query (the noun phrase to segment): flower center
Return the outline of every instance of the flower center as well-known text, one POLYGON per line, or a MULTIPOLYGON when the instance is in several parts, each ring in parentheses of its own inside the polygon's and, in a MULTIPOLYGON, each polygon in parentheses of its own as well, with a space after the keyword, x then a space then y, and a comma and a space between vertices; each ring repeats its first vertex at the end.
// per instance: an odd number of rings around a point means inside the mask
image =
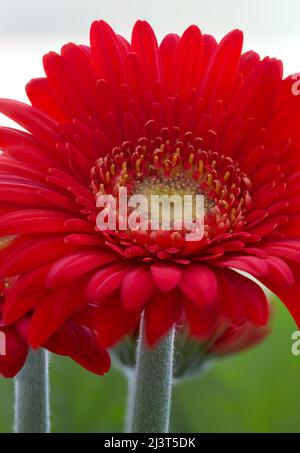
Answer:
MULTIPOLYGON (((143 194, 149 201, 152 195, 178 195, 182 197, 186 195, 202 195, 204 199, 204 239, 212 239, 223 233, 233 233, 243 229, 245 222, 245 212, 251 202, 250 190, 251 186, 250 180, 241 170, 237 163, 229 157, 210 150, 203 149, 203 141, 200 137, 196 137, 191 133, 180 134, 177 130, 171 132, 167 129, 163 129, 160 136, 153 139, 142 137, 135 144, 127 141, 114 148, 110 154, 97 160, 91 171, 91 188, 97 200, 100 195, 111 194, 117 198, 120 187, 127 187, 128 195, 143 194)), ((126 232, 127 238, 132 237, 136 240, 141 233, 144 239, 150 243, 155 243, 159 235, 167 237, 166 246, 177 246, 184 237, 177 231, 161 232, 157 231, 146 234, 142 232, 126 232)))

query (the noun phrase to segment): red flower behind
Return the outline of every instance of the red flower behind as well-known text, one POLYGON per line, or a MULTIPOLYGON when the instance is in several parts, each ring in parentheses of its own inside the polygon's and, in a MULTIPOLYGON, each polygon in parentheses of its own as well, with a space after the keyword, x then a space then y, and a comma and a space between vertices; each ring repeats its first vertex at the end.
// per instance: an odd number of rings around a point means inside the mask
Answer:
POLYGON ((109 346, 136 328, 142 310, 145 314, 148 343, 152 345, 176 323, 187 323, 191 335, 202 340, 208 338, 222 319, 234 324, 249 322, 259 326, 268 323, 269 307, 265 294, 255 282, 236 271, 243 271, 254 276, 281 298, 300 326, 298 262, 300 258, 299 195, 300 98, 292 94, 293 78, 282 79, 282 65, 278 60, 267 58, 261 60, 255 52, 242 53, 242 33, 235 29, 218 44, 211 35, 203 35, 196 26, 189 27, 181 37, 170 33, 159 46, 148 23, 138 21, 133 29, 131 43, 117 35, 105 22, 94 22, 91 28, 91 47, 66 44, 58 55, 52 51, 43 58, 46 78, 34 79, 26 86, 32 106, 9 100, 0 100, 0 111, 25 128, 28 132, 1 127, 0 144, 4 152, 0 157, 0 195, 1 203, 0 234, 15 236, 13 243, 1 255, 0 278, 19 276, 14 288, 7 291, 3 314, 5 324, 10 325, 30 313, 28 341, 33 348, 43 345, 72 318, 82 327, 96 329, 104 346, 109 346), (170 187, 186 191, 192 189, 205 197, 205 236, 200 242, 186 242, 181 232, 101 232, 96 229, 97 199, 102 192, 114 194, 121 185, 142 193, 158 187, 162 193, 169 193, 170 187))
MULTIPOLYGON (((97 333, 92 329, 78 323, 76 319, 70 317, 42 346, 50 351, 60 355, 68 356, 90 371, 100 375, 104 374, 110 368, 110 359, 108 353, 101 345, 97 333)), ((3 321, 3 309, 5 302, 4 289, 4 284, 0 282, 0 341, 3 341, 0 357, 0 375, 10 378, 15 376, 23 366, 26 360, 29 348, 28 341, 28 334, 31 321, 31 313, 19 318, 16 322, 8 325, 3 321)))
POLYGON ((3 326, 2 312, 4 301, 3 293, 4 289, 4 284, 0 281, 0 353, 0 375, 9 378, 15 376, 17 373, 23 366, 26 360, 28 352, 28 348, 27 343, 23 336, 22 328, 24 324, 23 320, 19 321, 13 326, 3 326))

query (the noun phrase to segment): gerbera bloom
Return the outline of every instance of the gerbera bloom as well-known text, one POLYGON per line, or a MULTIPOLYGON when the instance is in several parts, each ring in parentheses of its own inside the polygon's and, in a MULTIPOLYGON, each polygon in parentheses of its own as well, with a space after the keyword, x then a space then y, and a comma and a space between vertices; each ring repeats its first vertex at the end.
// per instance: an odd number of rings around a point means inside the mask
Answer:
POLYGON ((134 26, 130 44, 102 21, 92 23, 90 47, 66 44, 59 54, 50 51, 43 60, 46 77, 31 80, 25 88, 32 106, 11 100, 0 99, 0 111, 28 131, 1 127, 0 136, 1 205, 0 232, 2 236, 14 236, 12 243, 0 256, 0 278, 18 277, 15 287, 7 291, 3 312, 4 322, 8 325, 30 314, 28 344, 34 348, 41 346, 73 315, 82 325, 96 330, 104 346, 110 346, 135 329, 141 314, 145 314, 146 335, 149 345, 153 345, 176 323, 187 325, 191 336, 205 341, 219 327, 248 322, 259 326, 268 323, 269 305, 264 292, 256 282, 240 272, 252 275, 280 297, 296 320, 300 323, 299 286, 300 231, 299 227, 300 163, 299 159, 300 133, 300 99, 292 94, 293 78, 282 80, 282 62, 269 58, 261 59, 254 51, 242 53, 243 34, 235 29, 218 43, 211 35, 202 35, 197 26, 190 26, 181 37, 174 34, 167 35, 159 45, 149 23, 138 21, 134 26), (102 194, 115 194, 119 187, 127 187, 130 193, 195 193, 205 196, 205 235, 200 241, 188 242, 180 231, 130 231, 100 232, 96 225, 98 196, 102 194))

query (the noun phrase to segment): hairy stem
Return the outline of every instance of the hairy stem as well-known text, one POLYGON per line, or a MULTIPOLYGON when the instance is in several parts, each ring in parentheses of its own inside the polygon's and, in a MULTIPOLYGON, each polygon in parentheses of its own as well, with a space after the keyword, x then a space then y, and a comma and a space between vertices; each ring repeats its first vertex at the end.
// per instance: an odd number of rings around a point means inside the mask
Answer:
POLYGON ((43 348, 35 351, 30 351, 26 364, 17 376, 15 382, 15 433, 48 433, 50 429, 49 402, 48 367, 48 353, 43 348))
POLYGON ((129 386, 128 410, 127 415, 127 431, 134 433, 168 433, 169 427, 173 373, 174 332, 174 328, 156 345, 150 349, 145 342, 145 328, 144 319, 142 316, 140 331, 140 335, 137 347, 137 356, 136 369, 129 386))

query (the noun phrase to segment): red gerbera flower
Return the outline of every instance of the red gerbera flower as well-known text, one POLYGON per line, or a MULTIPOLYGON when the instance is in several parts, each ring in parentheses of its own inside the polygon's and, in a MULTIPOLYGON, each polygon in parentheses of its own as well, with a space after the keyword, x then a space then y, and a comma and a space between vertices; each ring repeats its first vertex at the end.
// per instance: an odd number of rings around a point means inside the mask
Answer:
POLYGON ((15 236, 14 242, 1 254, 0 278, 19 276, 16 285, 7 292, 3 313, 5 324, 15 323, 26 314, 30 315, 28 342, 34 348, 44 345, 72 316, 82 325, 97 330, 103 345, 110 346, 134 329, 144 311, 148 343, 152 345, 176 323, 186 323, 191 335, 202 340, 208 338, 220 323, 265 325, 268 321, 269 307, 264 291, 251 279, 237 271, 243 271, 254 276, 281 298, 296 320, 300 324, 299 295, 300 285, 298 263, 300 258, 299 195, 300 98, 292 94, 293 78, 282 79, 282 62, 269 58, 261 59, 254 51, 242 53, 242 33, 235 29, 218 43, 211 35, 203 35, 196 26, 189 27, 181 37, 174 34, 167 35, 159 46, 151 27, 145 22, 138 21, 133 28, 131 43, 115 33, 106 23, 96 21, 91 26, 91 47, 66 44, 58 55, 52 51, 44 57, 45 78, 33 79, 26 87, 32 106, 10 100, 0 100, 0 111, 25 128, 28 132, 1 127, 0 142, 3 153, 0 159, 1 206, 0 235, 15 236), (187 242, 180 231, 99 232, 96 226, 97 209, 96 204, 99 194, 114 194, 120 186, 128 187, 130 193, 169 192, 197 193, 205 196, 205 235, 200 241, 187 242))

